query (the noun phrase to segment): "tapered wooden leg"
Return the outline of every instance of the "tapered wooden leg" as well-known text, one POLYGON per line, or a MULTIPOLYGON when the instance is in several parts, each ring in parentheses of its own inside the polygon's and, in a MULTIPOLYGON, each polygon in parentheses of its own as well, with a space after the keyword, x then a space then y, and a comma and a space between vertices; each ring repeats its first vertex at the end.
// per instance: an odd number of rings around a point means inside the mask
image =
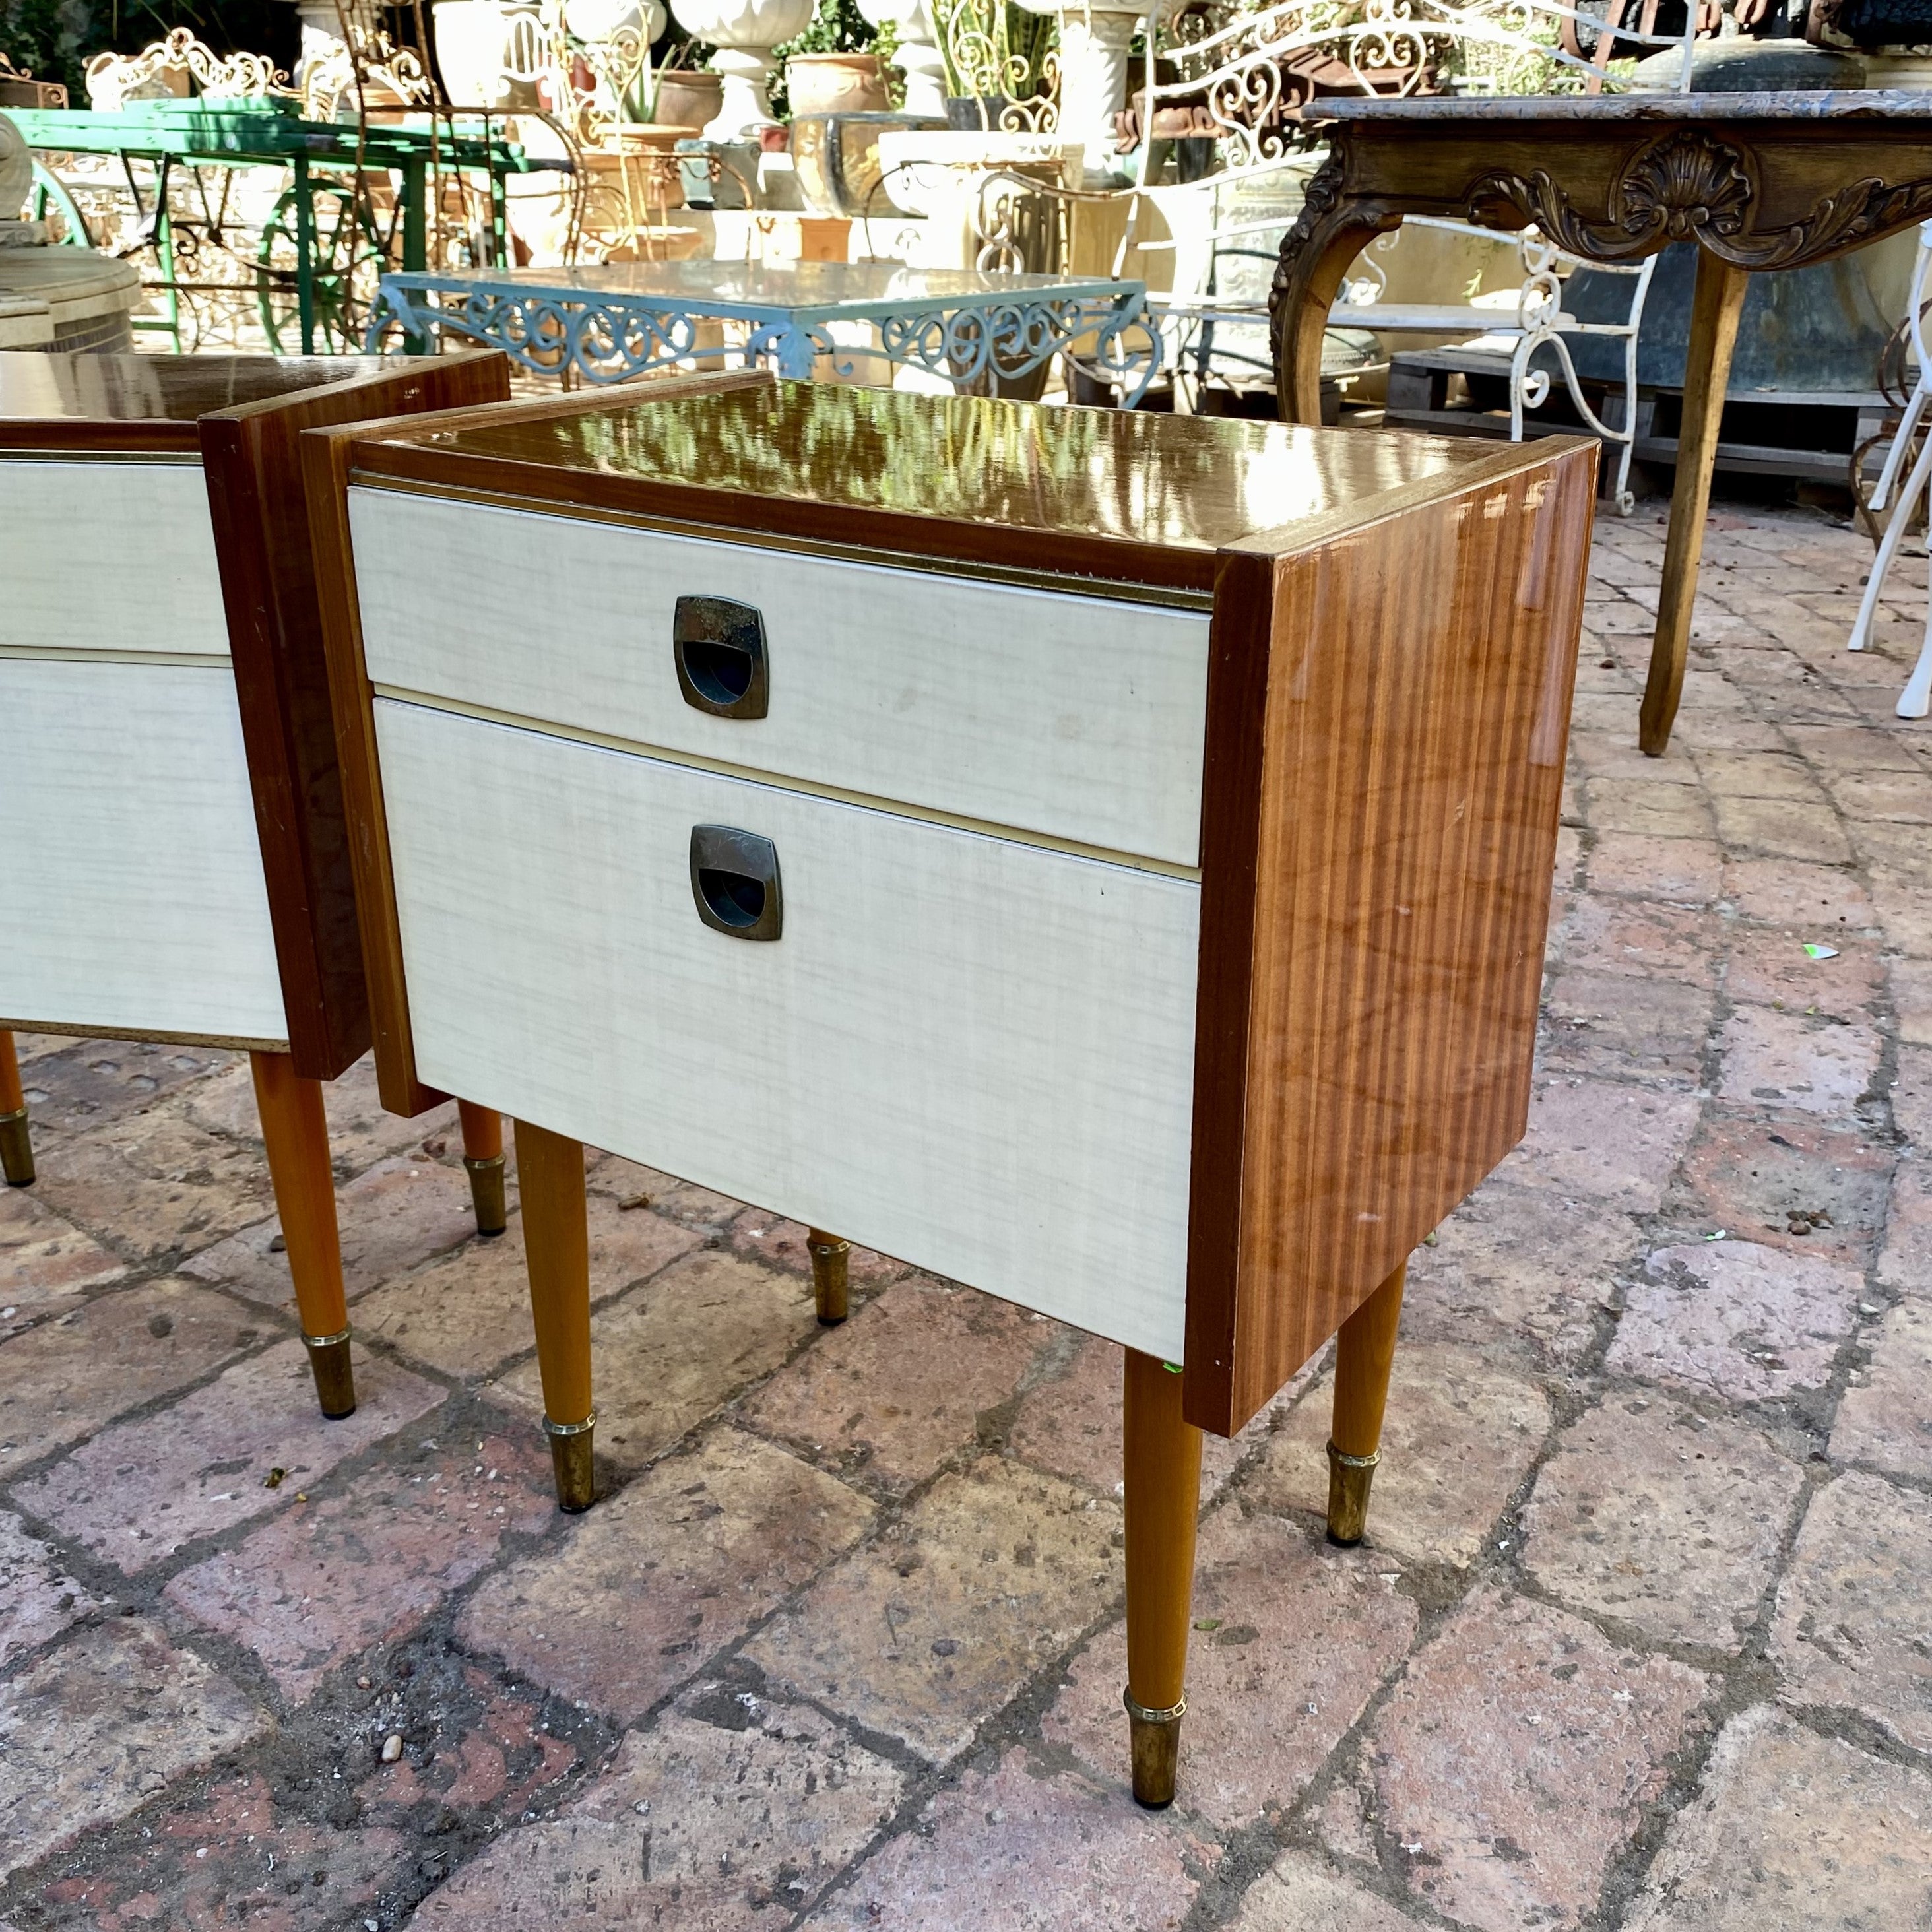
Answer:
POLYGON ((1748 280, 1748 272, 1700 248, 1697 260, 1676 466, 1653 646, 1640 712, 1640 746, 1646 754, 1660 758, 1667 748, 1681 694, 1720 425, 1738 324, 1748 280))
POLYGON ((1328 1452, 1330 1468, 1328 1532, 1330 1540, 1346 1546, 1359 1543, 1364 1532, 1370 1492, 1379 1456, 1382 1432, 1406 1277, 1406 1262, 1390 1276, 1342 1325, 1339 1332, 1331 1436, 1328 1452))
POLYGON ((269 1172, 279 1214, 303 1334, 322 1413, 331 1419, 347 1416, 356 1406, 333 1181, 321 1084, 297 1076, 288 1054, 256 1052, 250 1056, 269 1172))
POLYGON ((581 1143, 520 1120, 515 1125, 523 1224, 539 1369, 559 1504, 566 1512, 587 1510, 594 1497, 592 1449, 596 1414, 592 1403, 587 1222, 584 1150, 581 1143))
POLYGON ((13 1034, 0 1028, 0 1171, 9 1186, 23 1186, 32 1184, 36 1177, 26 1106, 13 1034))
POLYGON ((1129 1349, 1126 1352, 1124 1430, 1128 1682, 1124 1700, 1130 1717, 1133 1796, 1138 1804, 1156 1809, 1171 1803, 1175 1792, 1194 1565, 1202 1450, 1202 1432, 1181 1417, 1181 1378, 1156 1358, 1129 1349))
POLYGON ((848 1318, 849 1242, 814 1228, 808 1231, 808 1250, 811 1256, 818 1322, 828 1327, 842 1323, 848 1318))
POLYGON ((506 1162, 501 1114, 466 1101, 458 1101, 465 1165, 469 1176, 478 1234, 485 1238, 502 1234, 506 1226, 506 1162))

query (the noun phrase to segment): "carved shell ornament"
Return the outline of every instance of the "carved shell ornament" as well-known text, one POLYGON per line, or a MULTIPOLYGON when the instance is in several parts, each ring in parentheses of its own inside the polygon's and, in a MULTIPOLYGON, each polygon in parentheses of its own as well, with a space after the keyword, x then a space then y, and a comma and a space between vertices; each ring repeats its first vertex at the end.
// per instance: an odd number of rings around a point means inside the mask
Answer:
POLYGON ((1773 268, 1826 256, 1901 226, 1932 208, 1932 179, 1890 188, 1870 177, 1819 200, 1805 219, 1781 228, 1758 231, 1752 225, 1757 188, 1745 152, 1702 130, 1684 129, 1658 137, 1636 152, 1611 185, 1604 220, 1592 220, 1576 210, 1563 187, 1541 169, 1526 178, 1498 171, 1480 178, 1466 200, 1472 218, 1481 221, 1486 210, 1508 210, 1520 224, 1534 224, 1558 246, 1586 260, 1609 262, 1642 257, 1673 242, 1696 242, 1720 257, 1747 269, 1773 268))
POLYGON ((1648 240, 1660 233, 1670 241, 1693 240, 1706 233, 1726 236, 1742 233, 1754 190, 1744 157, 1737 149, 1687 130, 1641 151, 1612 190, 1610 202, 1610 220, 1626 234, 1648 240))

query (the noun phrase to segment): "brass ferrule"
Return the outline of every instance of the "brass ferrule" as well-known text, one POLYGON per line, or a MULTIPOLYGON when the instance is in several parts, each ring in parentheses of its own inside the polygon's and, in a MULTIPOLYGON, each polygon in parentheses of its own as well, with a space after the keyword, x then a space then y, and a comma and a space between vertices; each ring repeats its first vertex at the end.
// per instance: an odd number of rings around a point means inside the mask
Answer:
POLYGON ((506 1226, 506 1156, 500 1154, 494 1156, 478 1158, 465 1156, 463 1162, 468 1172, 477 1231, 480 1237, 489 1238, 502 1234, 506 1226))
POLYGON ((815 1230, 808 1232, 807 1246, 812 1260, 818 1319, 822 1325, 836 1325, 846 1320, 848 1312, 848 1263, 850 1244, 846 1240, 823 1235, 815 1230))
POLYGON ((26 1107, 0 1114, 0 1172, 10 1186, 26 1186, 37 1178, 26 1107))
POLYGON ((1328 1538, 1332 1544, 1349 1547, 1360 1543, 1365 1532, 1367 1509, 1374 1474, 1380 1459, 1379 1450, 1366 1456, 1352 1456, 1341 1451, 1331 1440, 1327 1450, 1330 1470, 1328 1517, 1328 1538))
POLYGON ((574 1514, 589 1509, 594 1500, 593 1433, 596 1418, 594 1408, 583 1420, 573 1424, 557 1424, 545 1415, 542 1425, 550 1444, 556 1490, 560 1510, 574 1514))
POLYGON ((1172 1706, 1156 1710, 1142 1706, 1133 1698, 1130 1688, 1124 1692, 1123 1702, 1130 1718, 1132 1794, 1136 1803, 1148 1809, 1162 1808, 1172 1803, 1176 1792, 1181 1720, 1187 1708, 1184 1696, 1172 1706))
POLYGON ((350 1329, 346 1326, 337 1334, 320 1337, 304 1334, 302 1339, 308 1351, 321 1410, 326 1419, 343 1419, 353 1412, 356 1406, 350 1350, 350 1329))

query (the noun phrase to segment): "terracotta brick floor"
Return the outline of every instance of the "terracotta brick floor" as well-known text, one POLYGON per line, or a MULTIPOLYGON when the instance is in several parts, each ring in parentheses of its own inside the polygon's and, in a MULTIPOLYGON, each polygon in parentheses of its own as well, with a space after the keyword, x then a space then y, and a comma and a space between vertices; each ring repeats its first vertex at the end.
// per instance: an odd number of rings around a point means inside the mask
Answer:
POLYGON ((0 1928, 838 1928, 1394 1932, 1413 1926, 1751 1932, 1932 1924, 1932 1195, 1917 1148, 1932 1138, 1932 733, 1892 717, 1924 607, 1903 586, 1870 656, 1842 652, 1868 548, 1827 515, 1732 506, 1715 516, 1678 742, 1661 762, 1632 746, 1664 513, 1599 528, 1556 900, 1540 1069, 1528 1141, 1416 1259, 1370 1541, 1342 1553, 1320 1540, 1327 1393, 1318 1363, 1236 1443, 1210 1444, 1183 1804, 1150 1817, 1124 1794, 1116 1353, 1046 1322, 863 1256, 849 1325, 815 1328, 799 1228, 611 1159, 591 1177, 604 1500, 574 1522, 550 1507, 517 1234, 476 1243, 447 1114, 404 1124, 380 1114, 365 1067, 331 1098, 364 1401, 351 1423, 316 1419, 294 1330, 244 1065, 216 1052, 25 1040, 43 1178, 0 1208, 0 1928))

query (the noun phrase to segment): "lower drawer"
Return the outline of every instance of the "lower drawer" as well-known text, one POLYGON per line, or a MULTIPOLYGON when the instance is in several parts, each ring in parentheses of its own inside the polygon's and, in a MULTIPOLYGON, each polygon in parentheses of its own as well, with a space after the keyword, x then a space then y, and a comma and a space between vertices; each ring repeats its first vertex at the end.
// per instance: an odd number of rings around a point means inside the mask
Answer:
POLYGON ((418 1070, 425 1081, 1176 1361, 1182 1354, 1198 890, 1193 884, 387 699, 376 717, 418 1070), (772 944, 727 935, 702 922, 693 896, 690 836, 698 825, 731 826, 770 841, 778 856, 783 931, 772 944))
POLYGON ((146 1034, 276 1043, 286 1030, 234 681, 230 668, 0 658, 0 907, 4 907, 8 939, 0 950, 0 1018, 40 1023, 52 1030, 146 1034))

